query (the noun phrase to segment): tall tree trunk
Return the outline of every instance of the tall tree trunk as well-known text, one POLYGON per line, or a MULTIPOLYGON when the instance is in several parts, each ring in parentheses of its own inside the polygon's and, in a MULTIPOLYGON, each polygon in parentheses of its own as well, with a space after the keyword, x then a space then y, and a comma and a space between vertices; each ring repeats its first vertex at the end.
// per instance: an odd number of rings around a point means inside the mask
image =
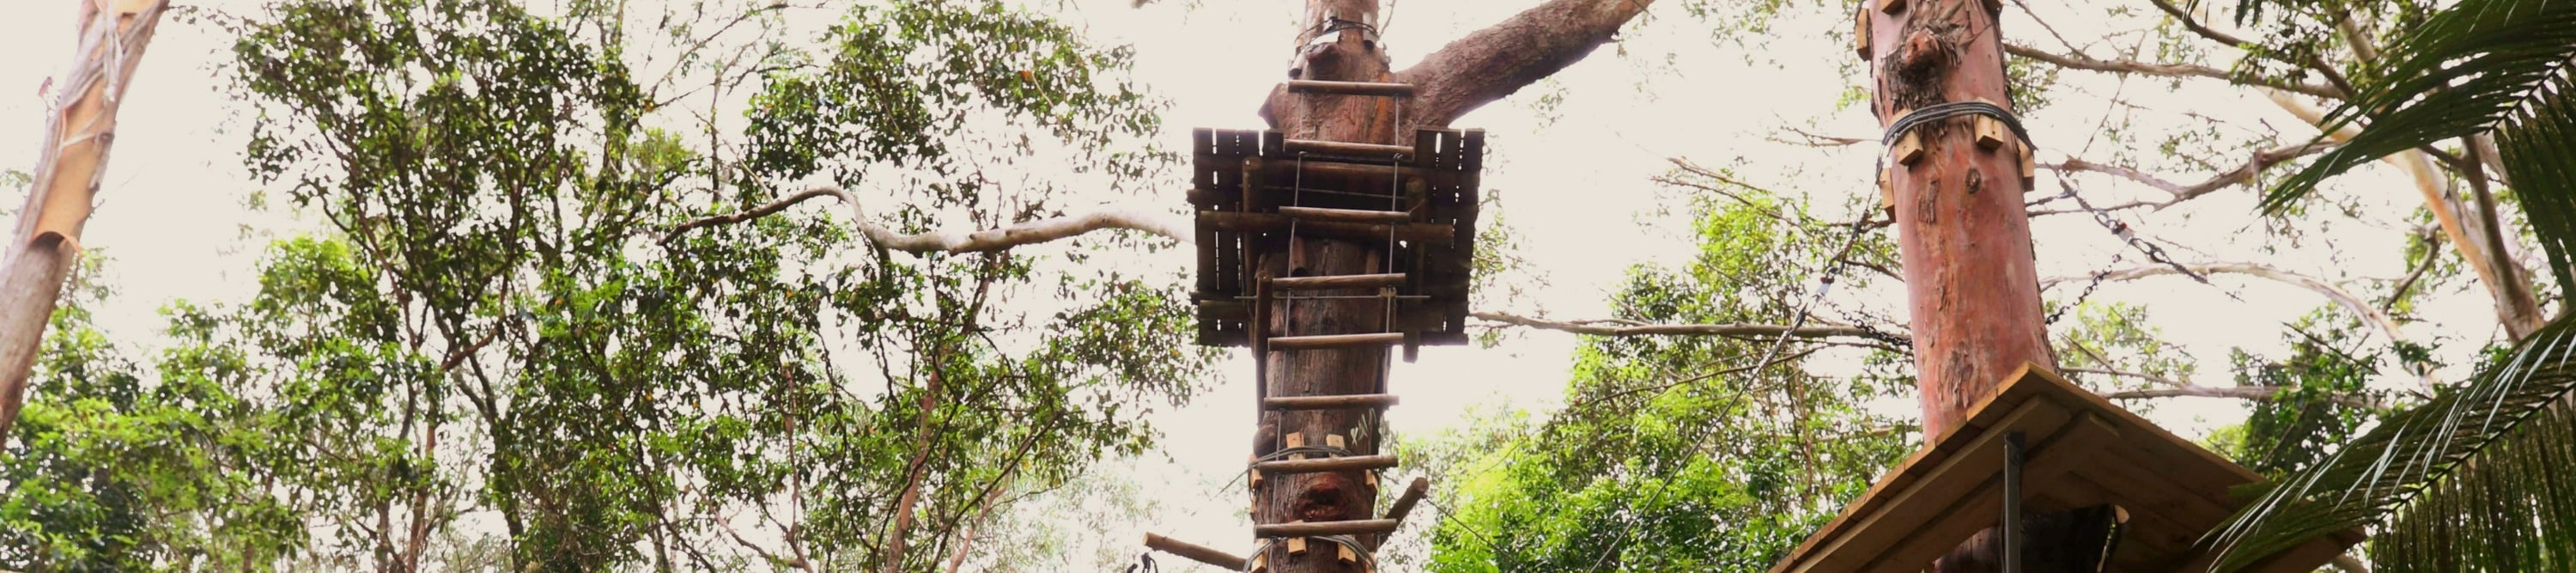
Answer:
POLYGON ((141 56, 152 37, 167 0, 120 0, 110 3, 84 1, 79 4, 80 42, 72 69, 62 78, 55 107, 51 112, 27 201, 19 212, 14 238, 5 248, 5 262, 0 262, 0 440, 17 418, 50 315, 79 250, 78 235, 87 220, 114 135, 117 113, 141 56))
MULTIPOLYGON (((1892 148, 1886 164, 1909 292, 1909 304, 1926 440, 1936 441, 1957 426, 1975 403, 1992 394, 2002 379, 2024 363, 2055 369, 2055 359, 2047 340, 2030 231, 2023 204, 2022 162, 2018 140, 1989 150, 1978 145, 1972 119, 1929 122, 1913 130, 1922 153, 1909 163, 1904 141, 1892 148)), ((2001 3, 1976 0, 1863 0, 1874 85, 1874 110, 1884 125, 1892 125, 1908 111, 1938 103, 1983 100, 2011 110, 1996 15, 2001 3)), ((1944 572, 1998 571, 2000 543, 1995 530, 1988 530, 1943 559, 1937 569, 1944 572)), ((2077 541, 2086 533, 2053 516, 2029 523, 2033 548, 2063 545, 2052 540, 2077 541)), ((2092 564, 2028 563, 2030 571, 2091 571, 2092 564)))
MULTIPOLYGON (((1308 0, 1287 79, 1411 83, 1418 91, 1412 99, 1291 93, 1275 89, 1261 108, 1261 117, 1288 138, 1410 145, 1417 127, 1446 127, 1452 120, 1581 60, 1654 0, 1551 0, 1445 46, 1403 72, 1392 71, 1376 32, 1378 0, 1308 0)), ((1254 523, 1373 519, 1379 489, 1362 471, 1271 476, 1255 495, 1254 523)), ((1382 348, 1275 353, 1259 357, 1271 396, 1363 394, 1383 391, 1389 354, 1382 348)), ((1254 443, 1257 455, 1281 449, 1286 435, 1300 435, 1307 445, 1325 445, 1331 436, 1342 436, 1348 449, 1359 456, 1378 453, 1382 431, 1358 410, 1322 410, 1262 413, 1254 443)), ((1301 237, 1284 252, 1268 254, 1258 268, 1269 277, 1381 273, 1387 254, 1382 244, 1301 237)), ((1283 312, 1269 312, 1269 333, 1302 335, 1378 332, 1385 309, 1375 300, 1301 300, 1283 312)), ((1284 543, 1271 545, 1263 558, 1275 573, 1344 572, 1361 569, 1336 560, 1336 546, 1318 542, 1293 558, 1284 543)))

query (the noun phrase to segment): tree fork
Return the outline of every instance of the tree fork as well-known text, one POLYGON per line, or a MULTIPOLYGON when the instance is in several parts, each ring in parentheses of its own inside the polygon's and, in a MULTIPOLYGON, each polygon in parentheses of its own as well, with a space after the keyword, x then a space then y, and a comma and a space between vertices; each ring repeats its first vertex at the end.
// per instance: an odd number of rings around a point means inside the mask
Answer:
MULTIPOLYGON (((2054 370, 2056 363, 2046 335, 2029 224, 2024 210, 2023 141, 1981 148, 1971 119, 1927 122, 1896 143, 1884 164, 1903 257, 1926 441, 1934 442, 1957 425, 1975 403, 1992 394, 2004 377, 2025 362, 2054 370)), ((1874 111, 1886 127, 1910 111, 1943 102, 1984 101, 2011 109, 1997 19, 2000 3, 1981 0, 1863 0, 1858 8, 1859 48, 1871 60, 1874 111)), ((1936 570, 1948 573, 1999 571, 2001 536, 1988 529, 1941 560, 1936 570)), ((2028 520, 2028 547, 2051 547, 2098 540, 2106 531, 2052 514, 2028 520)), ((2024 563, 2029 571, 2090 571, 2095 564, 2024 563)))

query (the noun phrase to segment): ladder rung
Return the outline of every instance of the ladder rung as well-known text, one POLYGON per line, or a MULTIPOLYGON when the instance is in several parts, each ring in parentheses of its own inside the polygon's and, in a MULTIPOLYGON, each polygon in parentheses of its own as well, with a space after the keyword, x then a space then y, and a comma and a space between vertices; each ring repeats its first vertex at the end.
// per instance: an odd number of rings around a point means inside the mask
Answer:
POLYGON ((1262 524, 1254 526, 1255 537, 1268 538, 1329 536, 1336 535, 1380 534, 1394 532, 1400 522, 1390 519, 1353 520, 1262 524))
POLYGON ((1408 276, 1402 273, 1333 275, 1275 278, 1271 280, 1273 287, 1280 290, 1310 290, 1388 287, 1401 287, 1408 276))
POLYGON ((1368 346, 1386 346, 1402 343, 1403 337, 1402 333, 1369 333, 1361 334, 1321 335, 1268 337, 1267 341, 1271 350, 1303 350, 1348 348, 1368 346))
POLYGON ((1413 213, 1402 211, 1363 210, 1282 206, 1278 208, 1280 213, 1296 219, 1308 221, 1326 221, 1372 223, 1400 223, 1412 221, 1413 213))
MULTIPOLYGON (((1370 240, 1385 240, 1391 233, 1395 239, 1424 243, 1435 246, 1449 246, 1455 242, 1455 227, 1447 223, 1419 223, 1377 224, 1313 221, 1298 223, 1300 232, 1325 237, 1370 240)), ((1291 222, 1297 222, 1284 215, 1273 213, 1253 213, 1218 211, 1200 211, 1197 216, 1197 224, 1204 228, 1228 232, 1272 232, 1288 230, 1291 222)))
POLYGON ((1289 91, 1295 93, 1319 93, 1378 96, 1408 97, 1416 93, 1413 84, 1393 83, 1328 81, 1294 80, 1287 82, 1289 91))
POLYGON ((1392 455, 1363 455, 1300 460, 1278 460, 1261 462, 1254 465, 1254 469, 1267 474, 1293 474, 1393 468, 1399 464, 1397 458, 1392 455))
POLYGON ((1407 158, 1416 150, 1410 146, 1371 144, 1318 140, 1288 139, 1284 141, 1285 149, 1292 153, 1309 153, 1334 156, 1353 157, 1407 158))
POLYGON ((1385 408, 1399 404, 1398 396, 1390 394, 1353 394, 1343 395, 1281 397, 1271 397, 1264 400, 1264 408, 1271 410, 1317 410, 1385 408))

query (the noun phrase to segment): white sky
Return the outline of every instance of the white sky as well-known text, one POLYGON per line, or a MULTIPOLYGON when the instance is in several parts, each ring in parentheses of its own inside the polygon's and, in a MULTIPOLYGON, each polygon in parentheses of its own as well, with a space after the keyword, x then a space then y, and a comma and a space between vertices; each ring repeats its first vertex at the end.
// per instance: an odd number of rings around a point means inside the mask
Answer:
MULTIPOLYGON (((1797 8, 1774 28, 1780 37, 1746 46, 1712 41, 1707 28, 1670 1, 1650 12, 1652 21, 1572 69, 1455 123, 1491 133, 1487 191, 1507 197, 1502 213, 1525 238, 1524 258, 1550 281, 1511 311, 1571 318, 1601 317, 1626 268, 1642 261, 1684 262, 1696 247, 1676 218, 1656 210, 1679 205, 1649 182, 1674 155, 1737 173, 1776 190, 1809 195, 1820 218, 1845 219, 1844 198, 1873 193, 1870 167, 1875 145, 1824 151, 1772 142, 1784 125, 1857 138, 1877 133, 1865 108, 1835 109, 1849 87, 1839 70, 1854 60, 1846 46, 1811 31, 1848 29, 1843 8, 1797 8), (1553 91, 1563 103, 1544 117, 1532 104, 1553 91)), ((153 310, 174 299, 241 301, 255 284, 253 256, 269 235, 313 226, 280 211, 248 211, 236 109, 221 96, 208 67, 228 55, 229 41, 200 26, 166 20, 129 93, 98 209, 83 242, 114 260, 109 279, 122 293, 101 315, 106 327, 122 341, 148 347, 161 324, 153 310)), ((1139 55, 1136 77, 1175 104, 1164 113, 1167 146, 1180 147, 1192 127, 1256 128, 1259 98, 1284 75, 1297 2, 1220 0, 1185 10, 1177 0, 1131 10, 1129 0, 1076 0, 1074 18, 1099 43, 1134 43, 1139 55)), ((1150 493, 1156 511, 1096 525, 1109 544, 1071 549, 1066 560, 1084 564, 1088 554, 1132 554, 1140 527, 1228 548, 1246 539, 1241 490, 1218 490, 1246 455, 1251 363, 1238 351, 1220 383, 1189 407, 1154 415, 1168 437, 1163 457, 1114 466, 1150 493)), ((2375 167, 2328 192, 2361 197, 2375 225, 2342 221, 2296 245, 2264 237, 2247 189, 2228 190, 2134 223, 2182 260, 2259 261, 2341 283, 2402 275, 2401 232, 2385 225, 2419 204, 2400 180, 2375 167)), ((1573 336, 1530 332, 1496 348, 1427 348, 1418 364, 1398 365, 1392 387, 1406 402, 1389 413, 1395 431, 1417 435, 1459 427, 1468 408, 1487 403, 1544 409, 1562 396, 1573 336)), ((2155 325, 2200 361, 2199 383, 2228 386, 2228 348, 2279 353, 2283 324, 2326 302, 2312 293, 2278 283, 2219 275, 2215 289, 2175 276, 2104 285, 2092 300, 2148 304, 2155 325)), ((2137 114, 2141 133, 2198 127, 2185 109, 2258 132, 2279 128, 2291 138, 2313 134, 2254 94, 2209 82, 2121 81, 2109 76, 2068 71, 2054 104, 2027 115, 2045 161, 2083 149, 2106 112, 2137 114), (2108 105, 2112 93, 2137 108, 2108 105)), ((14 55, 0 62, 0 134, 0 166, 31 170, 46 107, 39 85, 69 62, 74 0, 12 0, 0 9, 0 31, 14 55)), ((1530 0, 1389 1, 1385 40, 1399 69, 1442 43, 1534 3, 1530 0)), ((2104 266, 2121 247, 2087 217, 2059 216, 2035 220, 2041 276, 2079 275, 2104 266)), ((2439 291, 2409 335, 2444 343, 2442 357, 2455 364, 2494 334, 2483 292, 2439 291)), ((2057 31, 2099 56, 2131 48, 2134 37, 2095 45, 2106 33, 2142 24, 2103 16, 2105 6, 2034 2, 2057 31)), ((2185 399, 2160 402, 2149 415, 2190 438, 2243 416, 2223 400, 2185 399)), ((2175 181, 2198 181, 2210 171, 2159 161, 2150 135, 2129 151, 2107 140, 2091 142, 2088 160, 2134 160, 2175 181)), ((2162 193, 2109 179, 2085 179, 2086 196, 2098 205, 2162 193)), ((1903 317, 1896 290, 1835 291, 1836 301, 1903 317)), ((2010 41, 2056 47, 2020 10, 2008 10, 2005 31, 2010 41)), ((1154 200, 1178 205, 1182 185, 1177 181, 1154 200)), ((2054 193, 2055 182, 2044 172, 2038 186, 2054 193)))

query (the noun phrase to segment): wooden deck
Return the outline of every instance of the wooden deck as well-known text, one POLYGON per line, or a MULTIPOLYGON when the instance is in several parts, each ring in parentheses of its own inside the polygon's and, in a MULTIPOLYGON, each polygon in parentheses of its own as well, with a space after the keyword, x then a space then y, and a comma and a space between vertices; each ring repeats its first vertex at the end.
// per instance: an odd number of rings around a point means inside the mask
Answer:
MULTIPOLYGON (((2243 504, 2230 495, 2230 488, 2259 481, 2259 476, 2042 369, 2026 365, 1988 399, 1971 410, 1967 422, 1902 462, 1772 569, 1777 573, 1919 572, 1976 533, 2000 523, 2005 435, 2017 431, 2025 435, 2024 510, 2042 512, 2107 504, 2122 508, 2129 517, 2106 571, 2126 573, 2196 573, 2207 570, 2209 554, 2194 543, 2243 504)), ((2307 573, 2362 539, 2360 532, 2344 532, 2274 556, 2242 571, 2253 573, 2307 573)))
MULTIPOLYGON (((1197 274, 1193 296, 1197 307, 1200 345, 1246 346, 1255 272, 1245 266, 1284 246, 1291 231, 1305 235, 1394 242, 1393 271, 1407 276, 1398 289, 1395 331, 1419 334, 1412 343, 1436 345, 1466 344, 1467 297, 1472 270, 1484 135, 1481 130, 1420 129, 1410 146, 1338 146, 1288 140, 1276 131, 1198 129, 1193 138, 1193 184, 1188 196, 1197 212, 1197 274)), ((1269 276, 1294 277, 1285 268, 1269 270, 1269 276)))

